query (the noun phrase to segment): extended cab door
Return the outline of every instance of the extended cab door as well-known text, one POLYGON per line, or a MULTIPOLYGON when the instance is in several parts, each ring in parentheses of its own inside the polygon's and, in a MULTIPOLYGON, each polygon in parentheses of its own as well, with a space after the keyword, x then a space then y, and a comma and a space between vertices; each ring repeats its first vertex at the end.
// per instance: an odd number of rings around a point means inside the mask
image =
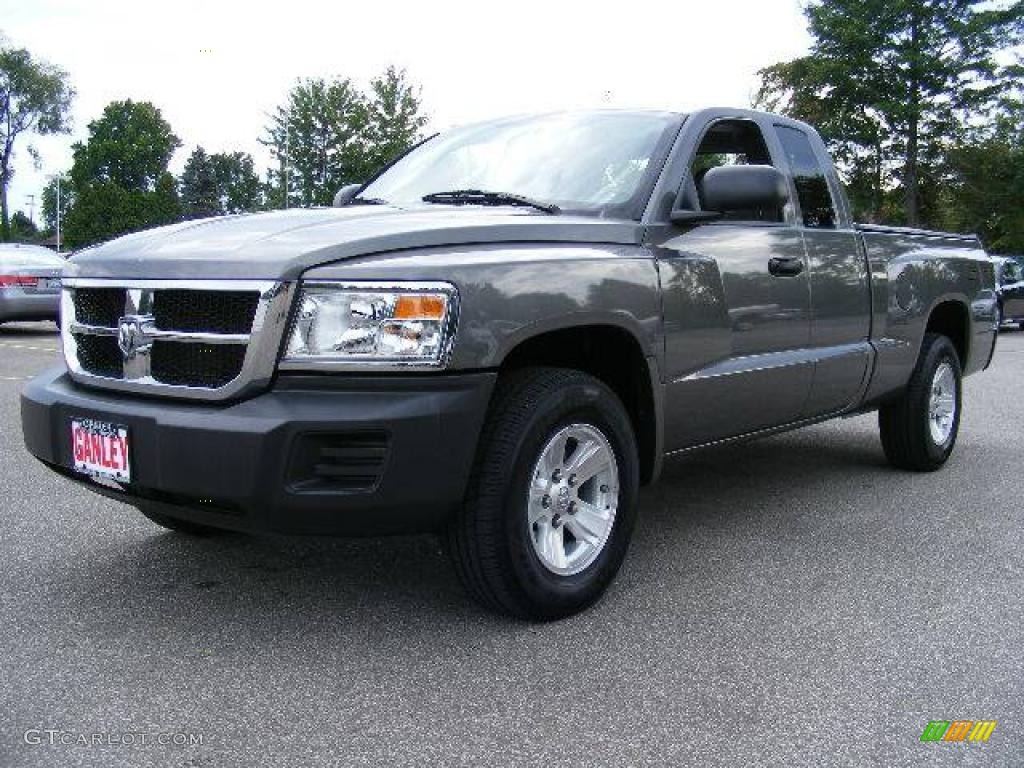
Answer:
MULTIPOLYGON (((663 296, 666 377, 665 448, 672 451, 796 421, 804 409, 810 389, 813 363, 806 355, 810 337, 810 289, 803 236, 788 205, 785 210, 740 212, 718 221, 691 226, 652 228, 651 238, 658 260, 663 296), (778 263, 789 266, 784 272, 777 270, 778 263)), ((713 120, 702 128, 695 146, 690 147, 684 178, 679 180, 692 208, 699 209, 701 181, 706 170, 721 164, 777 165, 783 171, 777 148, 771 151, 761 123, 745 118, 713 120)))
POLYGON ((817 136, 812 136, 797 125, 774 124, 773 129, 786 156, 795 191, 799 227, 805 243, 809 273, 811 302, 810 348, 815 360, 813 384, 803 417, 811 418, 841 411, 857 401, 865 385, 871 361, 870 332, 871 301, 867 262, 860 237, 854 232, 846 206, 836 204, 844 199, 826 151, 817 136))

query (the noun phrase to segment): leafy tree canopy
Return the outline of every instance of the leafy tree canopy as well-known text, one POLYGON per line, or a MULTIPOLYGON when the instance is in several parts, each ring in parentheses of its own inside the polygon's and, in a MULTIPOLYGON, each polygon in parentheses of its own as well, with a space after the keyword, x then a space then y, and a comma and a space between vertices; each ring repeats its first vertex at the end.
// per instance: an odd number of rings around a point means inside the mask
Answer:
POLYGON ((902 211, 893 211, 912 226, 934 216, 936 174, 947 148, 967 135, 973 122, 990 115, 1020 75, 1014 69, 999 65, 999 53, 1019 43, 1024 32, 1024 1, 995 3, 987 0, 816 0, 805 9, 814 43, 808 56, 762 69, 755 104, 812 122, 821 130, 847 176, 855 204, 872 219, 886 218, 889 191, 899 187, 902 211))
POLYGON ((197 147, 187 160, 180 182, 180 189, 184 215, 189 218, 197 218, 259 210, 263 207, 263 187, 255 171, 253 159, 249 154, 241 152, 207 154, 202 147, 197 147))
MULTIPOLYGON (((0 37, 0 214, 0 239, 9 239, 10 227, 7 193, 13 174, 13 164, 16 144, 22 135, 33 133, 39 135, 68 132, 70 128, 70 108, 74 95, 67 73, 57 67, 36 59, 27 50, 10 47, 0 37)), ((35 154, 30 146, 29 153, 35 154)))
POLYGON ((371 81, 369 91, 364 93, 349 79, 301 79, 292 89, 285 104, 279 107, 272 116, 263 143, 270 147, 280 166, 272 181, 283 188, 286 174, 288 201, 293 205, 329 205, 337 189, 347 184, 365 181, 381 166, 416 142, 427 119, 422 115, 418 89, 408 82, 405 72, 392 67, 371 81))
MULTIPOLYGON (((44 227, 48 234, 56 233, 58 203, 57 184, 57 177, 55 176, 49 179, 43 189, 41 205, 44 227)), ((60 187, 59 204, 62 224, 66 219, 72 204, 73 194, 70 178, 67 174, 60 174, 60 187)))
POLYGON ((180 203, 177 192, 177 183, 166 167, 180 142, 157 108, 149 102, 114 101, 107 106, 99 119, 90 123, 88 140, 73 146, 73 163, 70 173, 72 202, 62 234, 68 245, 75 247, 94 243, 136 230, 173 222, 180 217, 180 203))
POLYGON ((997 253, 1024 254, 1024 109, 1008 111, 970 141, 961 144, 951 150, 947 158, 948 178, 943 188, 941 227, 979 233, 989 250, 997 253))
POLYGON ((10 224, 11 232, 11 239, 15 241, 24 242, 35 240, 38 236, 38 231, 36 225, 24 212, 19 210, 15 212, 11 218, 10 224))
POLYGON ((136 102, 126 100, 113 102, 105 108, 101 117, 88 125, 89 135, 86 143, 76 143, 73 147, 73 165, 71 176, 76 189, 88 184, 110 182, 125 190, 154 191, 180 141, 154 105, 148 102, 136 102))

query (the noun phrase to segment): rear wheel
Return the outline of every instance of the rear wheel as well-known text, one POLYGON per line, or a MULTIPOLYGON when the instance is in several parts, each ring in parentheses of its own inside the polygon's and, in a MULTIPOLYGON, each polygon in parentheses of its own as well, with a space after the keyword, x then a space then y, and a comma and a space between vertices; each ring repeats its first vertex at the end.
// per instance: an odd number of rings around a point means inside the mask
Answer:
POLYGON ((637 450, 630 419, 616 395, 598 379, 576 371, 553 368, 532 368, 514 372, 499 382, 482 436, 465 503, 449 526, 449 548, 457 571, 468 592, 486 607, 526 619, 551 620, 577 613, 597 600, 612 580, 624 559, 634 524, 639 476, 637 450))
POLYGON ((920 356, 907 388, 899 399, 883 406, 879 411, 879 428, 884 452, 890 463, 896 467, 914 471, 935 471, 947 461, 955 445, 960 424, 962 374, 958 355, 952 343, 946 336, 930 333, 925 336, 920 356))

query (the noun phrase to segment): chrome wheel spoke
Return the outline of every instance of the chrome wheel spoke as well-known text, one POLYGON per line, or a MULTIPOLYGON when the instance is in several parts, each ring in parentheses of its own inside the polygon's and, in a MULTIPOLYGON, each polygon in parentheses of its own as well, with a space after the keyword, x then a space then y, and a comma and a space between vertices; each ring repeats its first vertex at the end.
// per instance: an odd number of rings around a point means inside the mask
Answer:
POLYGON ((601 445, 595 441, 590 441, 585 443, 580 442, 566 464, 566 471, 577 476, 579 484, 583 484, 608 467, 611 458, 601 445))
POLYGON ((608 516, 593 506, 585 502, 577 502, 575 513, 566 519, 566 524, 575 537, 579 540, 584 541, 593 546, 598 544, 603 533, 608 524, 608 516))
POLYGON ((564 533, 561 528, 557 528, 549 524, 541 526, 540 535, 540 544, 542 553, 556 568, 564 568, 566 559, 564 533))
POLYGON ((954 370, 950 362, 942 362, 936 370, 932 380, 928 403, 928 426, 931 438, 936 445, 944 445, 949 441, 955 425, 957 408, 957 390, 958 384, 954 370))
POLYGON ((527 494, 527 523, 534 550, 542 565, 551 572, 564 576, 581 572, 593 563, 606 545, 612 533, 617 509, 619 476, 614 452, 608 440, 600 430, 589 424, 573 424, 561 429, 548 440, 536 460, 527 494))
POLYGON ((569 438, 568 434, 559 433, 554 440, 547 447, 542 454, 541 458, 542 466, 537 474, 544 479, 550 479, 556 471, 563 467, 566 447, 569 438))
POLYGON ((548 514, 550 507, 549 485, 543 478, 535 477, 529 489, 529 500, 528 504, 529 520, 532 523, 539 518, 548 514))

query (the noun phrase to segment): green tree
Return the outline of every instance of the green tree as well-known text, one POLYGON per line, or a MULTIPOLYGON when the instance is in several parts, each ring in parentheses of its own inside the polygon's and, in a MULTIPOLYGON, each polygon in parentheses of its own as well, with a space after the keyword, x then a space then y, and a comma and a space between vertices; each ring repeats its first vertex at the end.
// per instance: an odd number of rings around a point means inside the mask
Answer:
MULTIPOLYGON (((57 184, 57 177, 51 177, 43 188, 41 205, 44 228, 48 235, 56 233, 58 203, 57 184)), ((68 213, 72 205, 73 193, 69 174, 60 174, 60 193, 59 198, 61 223, 63 225, 67 218, 68 213)))
POLYGON ((72 180, 76 187, 95 182, 111 182, 127 190, 153 190, 180 143, 158 109, 151 102, 114 101, 105 108, 101 118, 89 124, 89 139, 84 143, 76 143, 73 147, 74 164, 71 172, 72 180))
POLYGON ((422 109, 420 90, 408 82, 406 72, 391 66, 381 75, 373 79, 370 84, 370 96, 367 106, 368 115, 366 137, 368 143, 366 160, 371 172, 384 165, 407 150, 419 140, 421 132, 427 121, 422 109))
POLYGON ((1019 43, 1024 32, 1024 0, 1009 3, 986 0, 816 0, 805 9, 814 43, 808 56, 762 69, 755 104, 817 123, 846 172, 855 203, 867 207, 871 218, 888 218, 887 197, 898 187, 903 219, 913 226, 936 216, 938 175, 946 149, 964 137, 972 122, 988 116, 1017 77, 1013 70, 999 65, 999 53, 1019 43))
POLYGON ((213 165, 210 157, 200 145, 188 157, 180 181, 180 195, 185 218, 201 218, 221 214, 218 186, 213 165))
POLYGON ((408 82, 405 72, 392 67, 370 82, 369 94, 362 92, 348 79, 302 79, 292 88, 285 103, 274 112, 262 142, 269 147, 279 166, 267 180, 272 189, 267 195, 268 204, 284 204, 285 176, 289 204, 312 205, 329 205, 337 189, 347 184, 365 181, 382 165, 415 143, 427 119, 422 115, 418 89, 408 82))
POLYGON ((12 240, 21 242, 32 241, 38 239, 38 231, 36 225, 24 212, 19 210, 14 213, 10 221, 10 232, 12 240))
POLYGON ((279 161, 278 183, 284 185, 287 176, 287 195, 290 202, 305 206, 330 204, 337 187, 357 181, 364 172, 365 160, 362 135, 366 125, 366 109, 364 97, 349 79, 329 81, 319 78, 299 81, 292 89, 285 104, 275 111, 263 143, 271 147, 272 153, 279 161))
POLYGON ((1024 110, 1016 110, 1002 115, 990 126, 978 131, 970 141, 961 144, 949 152, 947 164, 949 175, 942 199, 943 218, 941 223, 945 228, 979 234, 989 250, 997 253, 1024 254, 1024 110))
POLYGON ((264 205, 263 187, 257 174, 252 156, 244 152, 216 153, 210 156, 217 185, 221 212, 227 214, 256 211, 262 209, 264 205))
POLYGON ((167 165, 180 142, 157 108, 150 103, 126 100, 109 103, 99 119, 90 123, 88 140, 73 145, 73 163, 70 173, 73 198, 63 235, 69 246, 78 247, 114 237, 127 232, 173 222, 180 216, 181 208, 175 179, 167 170, 167 165))
MULTIPOLYGON (((74 94, 66 72, 45 62, 33 58, 27 50, 8 47, 0 38, 0 239, 7 240, 10 235, 8 188, 13 176, 13 165, 16 143, 23 134, 43 135, 68 132, 70 128, 69 111, 74 94)), ((35 151, 29 146, 28 151, 35 157, 35 151)))
POLYGON ((180 182, 181 195, 184 215, 190 219, 260 210, 263 205, 263 187, 255 171, 253 159, 249 154, 241 152, 207 154, 202 147, 197 147, 187 161, 180 182))

